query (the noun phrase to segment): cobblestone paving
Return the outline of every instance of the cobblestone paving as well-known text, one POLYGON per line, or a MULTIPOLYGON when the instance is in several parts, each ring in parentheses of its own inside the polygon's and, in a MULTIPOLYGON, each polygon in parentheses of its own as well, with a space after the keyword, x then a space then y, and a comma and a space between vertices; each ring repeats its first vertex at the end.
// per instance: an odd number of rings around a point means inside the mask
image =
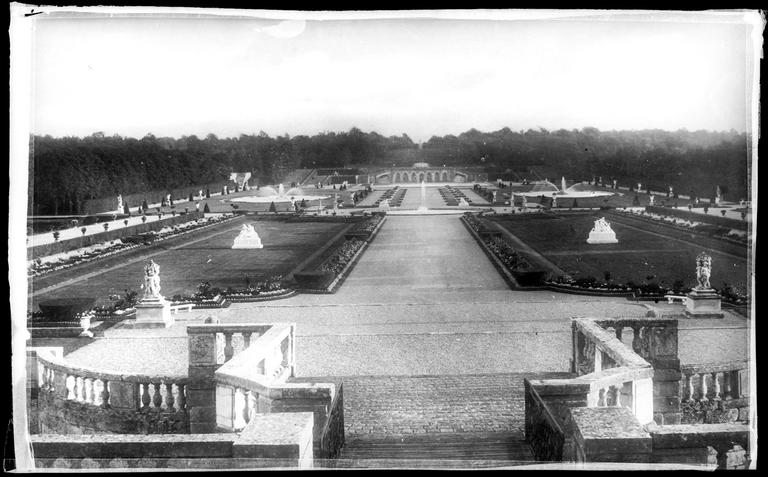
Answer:
POLYGON ((480 374, 459 376, 356 376, 344 378, 344 395, 346 431, 346 438, 350 441, 360 438, 370 439, 379 437, 442 433, 471 433, 510 432, 521 433, 524 425, 523 379, 533 375, 515 374, 480 374))

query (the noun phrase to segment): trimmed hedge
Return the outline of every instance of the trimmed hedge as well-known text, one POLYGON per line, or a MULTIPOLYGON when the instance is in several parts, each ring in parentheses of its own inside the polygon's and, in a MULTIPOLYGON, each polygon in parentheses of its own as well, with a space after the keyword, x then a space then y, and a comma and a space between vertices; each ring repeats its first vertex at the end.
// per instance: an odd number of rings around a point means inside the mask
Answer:
POLYGON ((324 289, 328 287, 335 278, 336 274, 330 271, 303 271, 294 273, 294 278, 296 281, 300 288, 313 290, 316 289, 324 289))

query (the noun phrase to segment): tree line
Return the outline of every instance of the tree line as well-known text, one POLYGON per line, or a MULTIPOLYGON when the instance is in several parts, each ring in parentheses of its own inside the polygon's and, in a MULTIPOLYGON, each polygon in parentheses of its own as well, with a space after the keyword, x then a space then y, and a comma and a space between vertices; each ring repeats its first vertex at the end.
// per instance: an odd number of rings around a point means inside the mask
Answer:
POLYGON ((222 182, 233 172, 251 172, 260 184, 278 183, 295 168, 316 169, 357 168, 370 170, 393 165, 408 165, 418 161, 439 164, 481 167, 509 175, 527 174, 533 166, 542 171, 553 170, 553 179, 563 174, 571 180, 590 180, 594 177, 617 179, 624 185, 639 182, 662 190, 671 183, 680 194, 688 194, 692 188, 705 197, 719 185, 728 196, 747 197, 748 136, 734 132, 644 130, 640 131, 600 131, 594 128, 550 131, 544 130, 513 131, 508 128, 486 133, 472 129, 458 135, 434 136, 420 147, 405 134, 389 137, 353 128, 346 132, 327 132, 311 136, 304 135, 271 137, 264 133, 229 138, 185 136, 179 138, 159 137, 149 134, 140 139, 97 133, 83 138, 71 137, 32 136, 30 151, 30 213, 37 215, 82 214, 84 201, 113 196, 193 187, 222 182))

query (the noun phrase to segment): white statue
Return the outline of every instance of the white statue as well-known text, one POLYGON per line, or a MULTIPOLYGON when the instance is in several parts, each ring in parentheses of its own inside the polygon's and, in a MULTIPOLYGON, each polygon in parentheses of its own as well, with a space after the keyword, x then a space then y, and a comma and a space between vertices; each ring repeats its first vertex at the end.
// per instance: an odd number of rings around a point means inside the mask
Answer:
POLYGON ((711 257, 702 251, 696 258, 697 285, 695 288, 698 290, 707 290, 711 289, 710 283, 711 267, 711 257))
POLYGON ((388 210, 390 209, 389 199, 384 199, 380 201, 379 205, 379 209, 388 210))
POLYGON ((655 197, 652 194, 650 197, 650 203, 649 205, 653 206, 654 204, 655 197))
POLYGON ((203 193, 202 188, 200 191, 199 189, 199 192, 198 196, 201 201, 203 198, 203 193))
POLYGON ((639 183, 637 185, 637 191, 640 192, 641 190, 641 185, 643 184, 639 183))
POLYGON ((614 179, 613 182, 613 188, 616 189, 617 187, 617 180, 614 179))
POLYGON ((160 269, 159 265, 152 260, 150 260, 145 267, 144 294, 143 299, 155 299, 162 298, 160 294, 160 279, 159 277, 160 269))
POLYGON ((234 240, 232 248, 233 249, 263 248, 263 245, 259 236, 252 224, 243 224, 239 234, 234 240))
POLYGON ((551 207, 553 208, 557 207, 557 197, 555 196, 553 196, 553 198, 551 207))
POLYGON ((527 198, 526 196, 522 196, 522 206, 523 208, 527 208, 527 198))
POLYGON ((120 214, 121 213, 124 211, 124 207, 122 197, 119 193, 117 196, 117 210, 120 214))
POLYGON ((593 229, 590 232, 588 240, 587 238, 587 243, 594 244, 618 243, 615 234, 610 225, 603 216, 601 218, 595 221, 593 229))

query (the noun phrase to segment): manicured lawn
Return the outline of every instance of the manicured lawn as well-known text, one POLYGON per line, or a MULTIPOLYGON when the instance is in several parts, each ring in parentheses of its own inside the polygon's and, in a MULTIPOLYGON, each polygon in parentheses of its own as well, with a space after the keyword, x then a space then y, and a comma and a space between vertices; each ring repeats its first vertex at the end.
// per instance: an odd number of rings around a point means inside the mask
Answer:
MULTIPOLYGON (((109 294, 122 293, 126 287, 138 291, 143 282, 144 257, 152 253, 162 252, 151 257, 161 268, 161 293, 169 298, 176 294, 193 294, 201 281, 209 281, 214 288, 244 287, 246 274, 254 281, 279 274, 285 275, 323 246, 347 225, 343 223, 252 221, 246 219, 227 223, 190 238, 173 243, 162 243, 146 248, 146 254, 131 257, 140 259, 127 264, 126 260, 107 263, 95 262, 86 267, 78 269, 76 274, 69 274, 61 280, 77 279, 86 274, 108 268, 106 272, 67 285, 34 297, 34 303, 51 298, 73 296, 97 296, 102 304, 109 294), (263 249, 230 249, 242 225, 251 222, 264 243, 263 249)), ((34 284, 35 288, 53 285, 48 279, 44 285, 34 284)))
POLYGON ((719 252, 733 250, 732 246, 724 245, 720 250, 714 240, 707 241, 709 248, 679 241, 675 239, 696 240, 690 236, 666 226, 655 233, 643 230, 643 224, 637 220, 633 222, 634 228, 607 217, 619 240, 619 244, 587 244, 586 240, 599 214, 571 214, 558 217, 539 216, 501 218, 493 219, 574 278, 583 278, 592 276, 603 282, 605 272, 609 271, 614 282, 623 283, 631 280, 638 284, 654 282, 671 287, 674 281, 683 280, 687 286, 695 285, 695 257, 702 251, 707 251, 713 257, 712 285, 718 289, 725 283, 743 287, 747 280, 747 266, 746 247, 743 259, 719 252))

